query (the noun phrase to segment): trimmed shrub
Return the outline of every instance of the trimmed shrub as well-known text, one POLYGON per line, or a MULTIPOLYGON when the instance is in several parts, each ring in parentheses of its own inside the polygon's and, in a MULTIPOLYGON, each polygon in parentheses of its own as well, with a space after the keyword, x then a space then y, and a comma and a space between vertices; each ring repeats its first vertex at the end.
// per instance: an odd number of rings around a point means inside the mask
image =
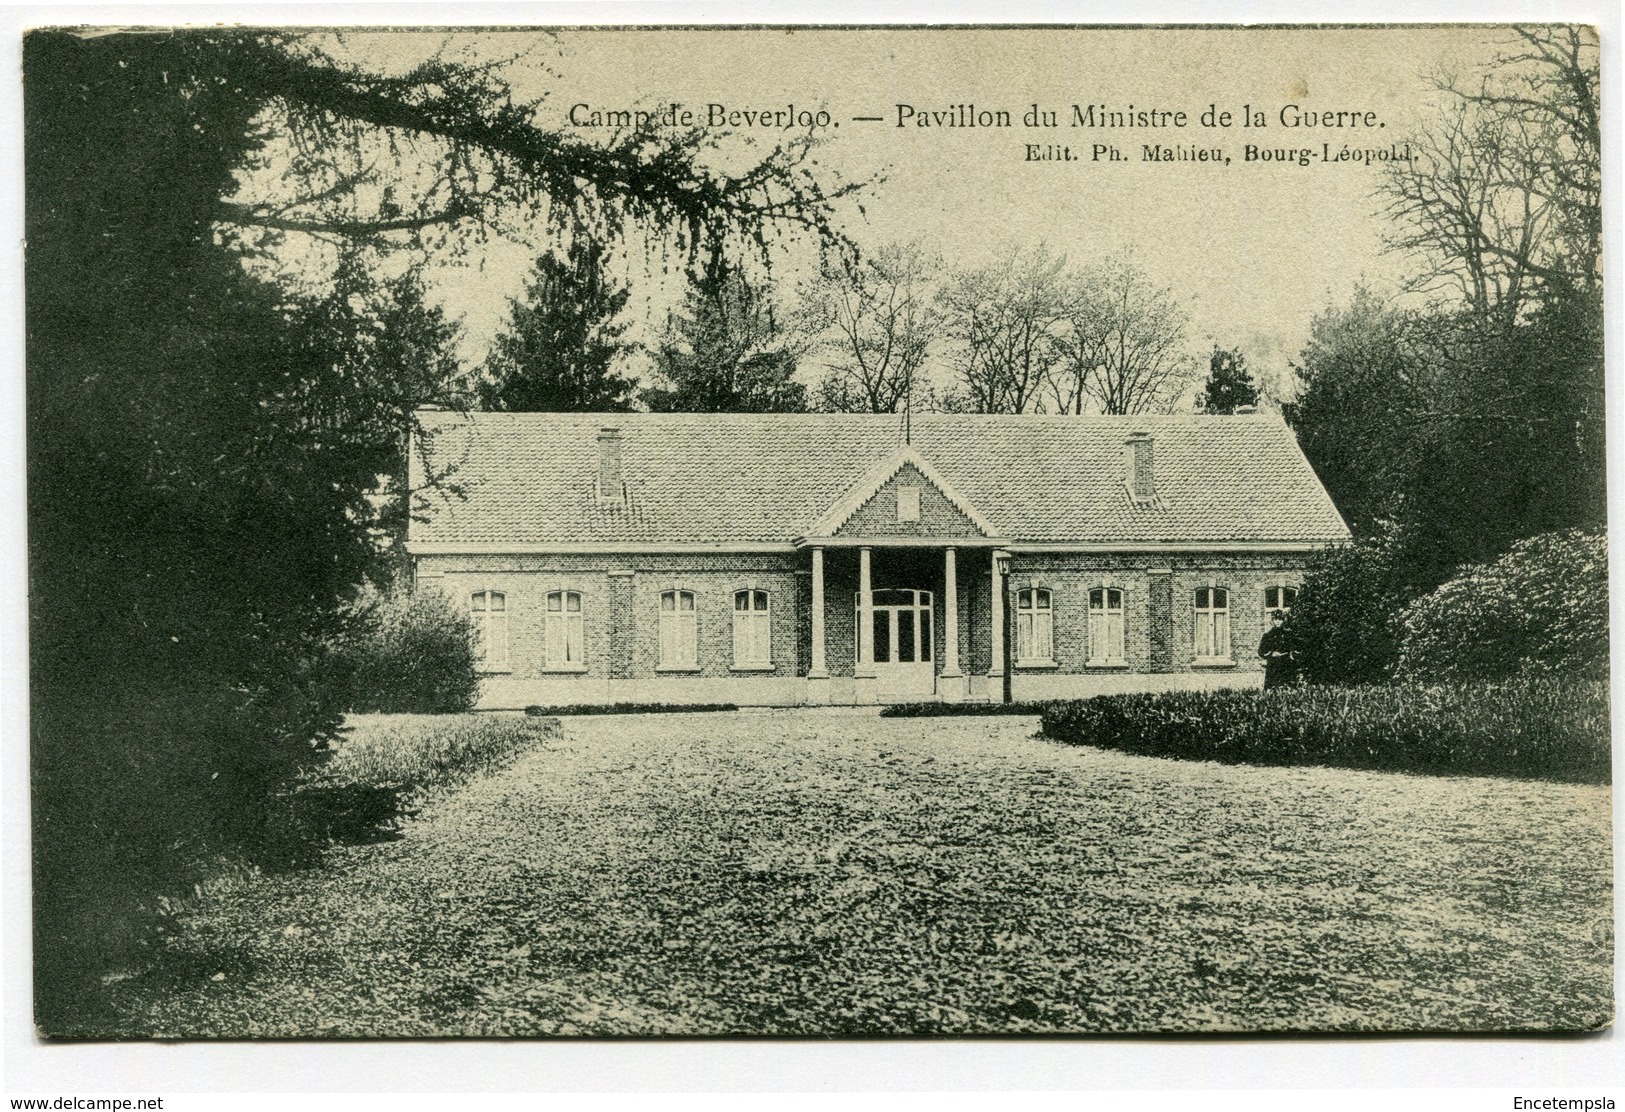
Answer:
POLYGON ((1052 701, 992 703, 986 702, 934 703, 929 702, 892 704, 882 708, 879 716, 887 718, 954 717, 1024 715, 1039 715, 1052 701))
POLYGON ((1490 564, 1470 566, 1426 596, 1415 601, 1398 616, 1402 638, 1395 673, 1404 678, 1453 681, 1494 680, 1522 674, 1544 673, 1606 678, 1609 660, 1608 576, 1606 535, 1571 530, 1532 537, 1515 543, 1507 554, 1490 564))
POLYGON ((469 711, 477 700, 480 682, 470 615, 437 591, 399 591, 384 595, 368 593, 353 609, 352 632, 340 652, 348 673, 350 710, 360 713, 441 714, 469 711))
POLYGON ((671 713, 698 713, 735 711, 739 709, 736 704, 669 704, 647 703, 622 703, 618 704, 578 704, 555 707, 545 707, 538 705, 527 706, 525 712, 529 716, 548 715, 553 716, 671 713))
POLYGON ((1305 686, 1267 691, 1226 691, 1108 696, 1049 705, 1043 713, 1041 731, 1056 740, 1149 756, 1271 765, 1314 765, 1448 775, 1486 775, 1604 784, 1611 780, 1609 706, 1606 683, 1529 677, 1501 684, 1393 685, 1346 687, 1305 686))

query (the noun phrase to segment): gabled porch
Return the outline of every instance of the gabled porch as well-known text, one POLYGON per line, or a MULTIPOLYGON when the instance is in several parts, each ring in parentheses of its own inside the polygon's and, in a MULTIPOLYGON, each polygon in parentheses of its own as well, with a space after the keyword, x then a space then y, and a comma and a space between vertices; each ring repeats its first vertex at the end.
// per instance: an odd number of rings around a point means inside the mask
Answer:
POLYGON ((997 528, 910 446, 905 444, 872 467, 817 520, 797 544, 811 554, 811 638, 808 701, 813 703, 985 699, 1004 698, 1004 576, 1009 566, 997 528), (968 564, 962 581, 961 555, 968 564))
POLYGON ((810 665, 807 674, 809 704, 928 701, 999 701, 1004 698, 1005 656, 1004 576, 1009 558, 992 543, 899 545, 887 544, 811 545, 810 665))

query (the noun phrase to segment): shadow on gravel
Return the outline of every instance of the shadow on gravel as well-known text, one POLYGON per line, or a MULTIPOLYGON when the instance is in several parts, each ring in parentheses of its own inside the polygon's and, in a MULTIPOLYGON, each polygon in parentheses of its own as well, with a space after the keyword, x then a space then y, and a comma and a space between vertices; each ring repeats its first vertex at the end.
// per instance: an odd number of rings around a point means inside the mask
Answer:
POLYGON ((276 852, 266 854, 262 864, 269 871, 289 871, 315 866, 328 846, 370 845, 402 839, 401 821, 418 813, 412 803, 419 789, 413 784, 348 784, 317 781, 299 786, 287 795, 289 827, 276 852))

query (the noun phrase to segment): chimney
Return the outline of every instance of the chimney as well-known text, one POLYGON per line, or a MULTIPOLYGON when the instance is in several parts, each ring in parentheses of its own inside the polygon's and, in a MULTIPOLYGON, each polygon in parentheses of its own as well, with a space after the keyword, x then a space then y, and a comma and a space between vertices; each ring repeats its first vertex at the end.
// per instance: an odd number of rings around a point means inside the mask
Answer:
POLYGON ((624 501, 625 493, 622 464, 622 446, 620 429, 616 427, 602 427, 598 436, 598 480, 597 495, 600 500, 624 501))
POLYGON ((1148 503, 1155 499, 1154 467, 1154 442, 1149 433, 1137 432, 1129 435, 1125 442, 1125 464, 1127 485, 1133 500, 1148 503))
POLYGON ((1244 416, 1257 414, 1258 410, 1257 406, 1249 404, 1237 406, 1234 411, 1234 414, 1244 416))

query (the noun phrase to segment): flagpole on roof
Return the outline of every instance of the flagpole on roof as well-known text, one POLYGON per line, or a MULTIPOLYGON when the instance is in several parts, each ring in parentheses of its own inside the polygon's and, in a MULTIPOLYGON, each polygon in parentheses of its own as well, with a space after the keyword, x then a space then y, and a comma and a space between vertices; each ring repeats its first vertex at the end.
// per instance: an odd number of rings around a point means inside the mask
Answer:
POLYGON ((904 420, 905 445, 911 445, 912 382, 912 369, 905 372, 905 396, 904 401, 905 405, 904 420))

